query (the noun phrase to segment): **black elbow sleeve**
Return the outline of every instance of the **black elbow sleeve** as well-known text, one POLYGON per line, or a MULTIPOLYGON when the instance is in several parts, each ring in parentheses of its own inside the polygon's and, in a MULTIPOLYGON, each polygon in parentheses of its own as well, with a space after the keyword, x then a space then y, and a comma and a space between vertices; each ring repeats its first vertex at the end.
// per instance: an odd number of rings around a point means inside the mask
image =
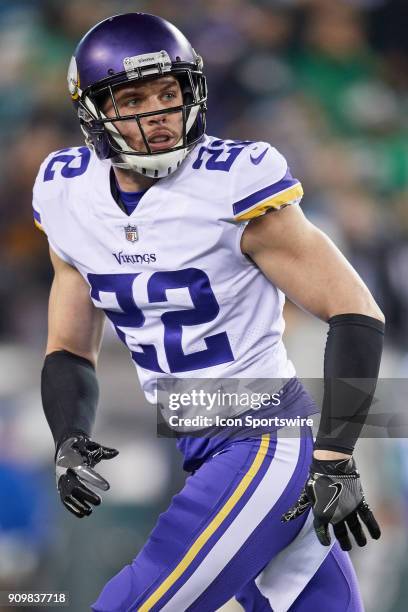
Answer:
POLYGON ((91 362, 84 358, 64 350, 53 352, 46 356, 41 377, 41 393, 44 412, 55 442, 56 449, 66 439, 73 435, 83 434, 90 436, 94 424, 99 395, 99 390, 94 366, 91 362))
POLYGON ((381 361, 384 333, 384 323, 374 318, 359 314, 343 314, 329 318, 329 329, 326 346, 324 368, 324 392, 321 419, 314 449, 330 450, 347 453, 352 453, 367 417, 375 390, 381 361))

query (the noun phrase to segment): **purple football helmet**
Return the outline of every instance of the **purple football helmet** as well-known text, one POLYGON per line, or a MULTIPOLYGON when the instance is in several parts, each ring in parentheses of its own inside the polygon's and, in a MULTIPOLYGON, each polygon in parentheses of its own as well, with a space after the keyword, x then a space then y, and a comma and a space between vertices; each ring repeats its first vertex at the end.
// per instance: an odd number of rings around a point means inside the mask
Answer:
POLYGON ((202 138, 205 131, 205 119, 207 94, 206 81, 202 71, 203 63, 186 38, 174 25, 159 17, 142 13, 128 13, 111 17, 97 24, 80 41, 71 60, 68 72, 68 85, 71 97, 77 109, 81 127, 87 144, 101 160, 111 158, 113 165, 134 170, 147 176, 159 178, 174 172, 186 156, 202 138), (120 115, 116 99, 116 92, 126 84, 154 79, 170 75, 174 76, 179 83, 183 97, 182 105, 146 113, 120 115), (141 123, 142 117, 178 112, 182 118, 182 134, 176 145, 166 149, 152 150, 141 123), (119 121, 137 122, 146 150, 142 152, 134 150, 126 141, 117 127, 119 121), (102 110, 108 99, 116 115, 107 117, 102 110))

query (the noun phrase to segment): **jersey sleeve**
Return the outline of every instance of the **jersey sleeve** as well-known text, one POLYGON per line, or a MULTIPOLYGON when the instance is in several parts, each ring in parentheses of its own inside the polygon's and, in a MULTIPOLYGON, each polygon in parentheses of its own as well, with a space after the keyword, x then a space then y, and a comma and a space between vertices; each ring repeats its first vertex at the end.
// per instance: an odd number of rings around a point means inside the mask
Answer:
POLYGON ((33 191, 33 199, 32 203, 33 211, 33 218, 35 226, 46 235, 50 246, 55 253, 63 260, 73 266, 71 258, 58 246, 58 237, 53 235, 55 233, 52 229, 52 223, 50 223, 50 216, 49 211, 50 207, 58 205, 61 195, 57 182, 50 184, 44 184, 44 174, 48 166, 50 160, 56 154, 52 152, 44 161, 41 165, 34 184, 33 191))
POLYGON ((262 215, 271 210, 277 210, 291 204, 297 204, 301 201, 303 190, 301 183, 292 175, 285 158, 272 146, 264 142, 257 142, 245 148, 238 164, 234 183, 233 196, 233 213, 235 221, 245 221, 262 215))

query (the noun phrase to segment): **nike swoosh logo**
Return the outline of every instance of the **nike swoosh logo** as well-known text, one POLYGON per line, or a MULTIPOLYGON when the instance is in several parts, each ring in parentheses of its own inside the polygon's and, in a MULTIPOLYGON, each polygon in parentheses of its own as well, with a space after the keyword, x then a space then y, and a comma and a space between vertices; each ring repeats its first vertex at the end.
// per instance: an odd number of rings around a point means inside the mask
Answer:
POLYGON ((254 165, 258 165, 262 160, 265 156, 268 151, 268 146, 262 153, 257 156, 253 156, 251 153, 250 156, 251 161, 254 165))
POLYGON ((340 495, 343 487, 343 483, 334 483, 329 485, 330 488, 334 488, 336 489, 334 493, 332 498, 326 506, 323 511, 323 513, 326 513, 331 506, 333 505, 340 495))

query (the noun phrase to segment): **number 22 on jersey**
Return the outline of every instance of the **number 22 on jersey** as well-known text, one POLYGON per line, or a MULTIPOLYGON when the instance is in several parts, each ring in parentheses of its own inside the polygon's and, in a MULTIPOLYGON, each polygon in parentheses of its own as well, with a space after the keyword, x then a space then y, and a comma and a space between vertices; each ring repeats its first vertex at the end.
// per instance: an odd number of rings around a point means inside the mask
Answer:
MULTIPOLYGON (((219 312, 219 306, 211 287, 209 279, 205 272, 196 268, 189 268, 183 270, 156 272, 148 278, 146 287, 149 304, 165 304, 168 300, 166 293, 167 289, 187 288, 194 308, 179 310, 168 310, 162 314, 164 352, 171 373, 190 371, 206 368, 235 360, 226 331, 204 337, 206 349, 187 354, 182 350, 182 340, 183 326, 192 326, 207 323, 214 320, 219 312)), ((120 339, 127 345, 124 329, 144 327, 146 318, 134 295, 134 281, 140 274, 88 274, 88 281, 91 286, 91 296, 93 300, 99 302, 113 324, 120 339), (103 298, 104 293, 111 293, 115 295, 120 311, 115 311, 104 307, 103 298)), ((131 351, 133 360, 140 366, 155 372, 164 372, 159 364, 156 346, 152 344, 139 344, 141 351, 131 351)))

